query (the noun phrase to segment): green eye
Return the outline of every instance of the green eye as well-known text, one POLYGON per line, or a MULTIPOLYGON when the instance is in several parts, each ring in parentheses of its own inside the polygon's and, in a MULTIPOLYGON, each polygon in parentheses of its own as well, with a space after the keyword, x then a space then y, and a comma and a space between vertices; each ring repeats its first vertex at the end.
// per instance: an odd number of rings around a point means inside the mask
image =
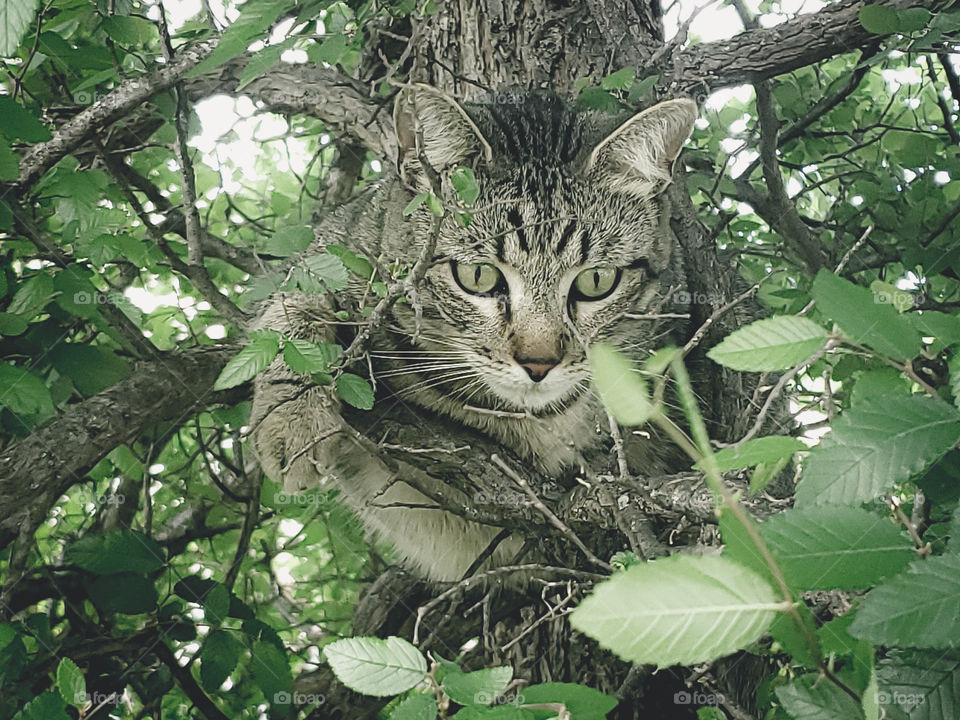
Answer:
POLYGON ((573 294, 575 299, 583 301, 593 301, 601 299, 611 294, 619 282, 620 276, 620 270, 616 268, 594 267, 585 270, 578 274, 573 284, 573 294))
POLYGON ((499 270, 492 265, 485 263, 459 263, 453 262, 452 267, 454 277, 458 285, 466 292, 478 295, 485 295, 489 293, 502 283, 502 276, 499 270))

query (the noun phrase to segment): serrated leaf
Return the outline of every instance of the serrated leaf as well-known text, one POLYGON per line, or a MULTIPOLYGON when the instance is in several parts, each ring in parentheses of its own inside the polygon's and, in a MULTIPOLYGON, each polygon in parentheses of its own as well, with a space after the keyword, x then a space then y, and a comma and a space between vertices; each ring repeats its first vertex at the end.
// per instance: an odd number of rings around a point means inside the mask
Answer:
MULTIPOLYGON (((784 458, 788 458, 797 452, 808 450, 806 445, 795 438, 784 436, 768 436, 768 437, 752 439, 735 448, 726 448, 713 454, 720 472, 726 472, 731 470, 751 467, 764 463, 776 461, 784 458)), ((700 469, 699 462, 694 468, 700 469)))
POLYGON ((950 404, 927 397, 914 395, 907 397, 890 397, 860 404, 847 409, 832 425, 832 430, 805 460, 802 478, 797 488, 796 503, 798 507, 836 503, 849 505, 871 500, 897 483, 906 481, 942 456, 960 441, 960 415, 950 404))
POLYGON ((960 655, 940 652, 906 651, 897 649, 891 651, 877 663, 878 698, 888 720, 954 720, 960 716, 960 655))
POLYGON ((877 644, 905 647, 934 648, 960 648, 960 556, 948 554, 914 562, 906 571, 872 590, 859 610, 850 628, 850 634, 877 644))
POLYGON ((605 90, 614 90, 625 91, 630 89, 634 82, 636 76, 635 71, 632 67, 625 67, 601 79, 601 87, 605 90))
POLYGON ((783 571, 790 585, 799 590, 823 590, 839 588, 850 590, 870 588, 885 577, 890 577, 905 568, 916 556, 912 541, 889 519, 858 508, 840 507, 818 508, 805 510, 794 509, 774 516, 759 526, 761 535, 783 571))
POLYGON ((369 281, 373 276, 373 268, 370 262, 365 258, 359 256, 347 248, 339 245, 327 245, 326 250, 340 259, 348 270, 364 280, 369 281))
POLYGON ((518 692, 522 697, 523 704, 530 704, 561 703, 570 711, 572 718, 579 720, 603 720, 618 703, 616 699, 592 688, 582 685, 571 683, 552 682, 529 686, 518 692))
POLYGON ((302 252, 307 249, 314 239, 314 234, 312 228, 305 226, 289 226, 278 229, 265 243, 264 252, 279 257, 287 257, 302 252))
POLYGON ((45 692, 27 703, 17 714, 13 716, 13 720, 71 720, 71 716, 67 714, 63 699, 59 695, 52 692, 45 692))
POLYGON ((412 688, 425 679, 427 664, 421 652, 406 640, 394 636, 384 639, 369 637, 344 638, 324 647, 324 655, 338 679, 348 687, 359 693, 380 697, 398 694, 412 688))
POLYGON ((126 529, 122 529, 99 535, 86 534, 67 548, 65 555, 67 561, 95 574, 112 574, 124 572, 147 575, 161 568, 165 563, 163 549, 152 539, 137 531, 126 529))
POLYGON ((254 680, 263 693, 268 702, 274 705, 289 705, 291 699, 292 679, 286 654, 274 644, 267 640, 261 640, 254 643, 251 657, 250 666, 254 680))
POLYGON ((278 338, 266 335, 261 335, 256 338, 246 347, 230 360, 221 372, 214 385, 214 390, 222 390, 237 386, 249 380, 270 366, 280 350, 280 346, 278 338))
POLYGON ((202 601, 206 620, 212 624, 220 624, 229 615, 231 595, 228 589, 220 583, 215 583, 207 592, 202 601))
POLYGON ((21 39, 36 17, 39 4, 39 0, 4 0, 0 5, 0 57, 11 57, 16 54, 21 39))
POLYGON ((921 338, 908 320, 901 316, 891 304, 878 302, 873 292, 841 278, 826 270, 821 270, 816 277, 811 291, 818 310, 834 320, 846 336, 855 343, 864 345, 893 360, 906 361, 918 355, 922 345, 921 338))
POLYGON ((0 137, 0 181, 9 181, 16 180, 19 176, 20 169, 19 162, 19 157, 12 149, 9 143, 4 138, 0 137))
POLYGON ((474 672, 464 673, 457 668, 445 674, 442 681, 441 686, 446 694, 455 702, 461 705, 489 705, 494 702, 507 686, 513 678, 513 668, 509 666, 502 666, 479 670, 474 672))
POLYGON ((828 335, 824 329, 804 317, 794 316, 782 316, 757 321, 732 333, 706 354, 717 363, 735 370, 756 372, 782 370, 791 368, 803 362, 825 345, 828 335))
POLYGON ((438 712, 437 703, 434 697, 423 694, 413 694, 402 701, 392 709, 387 720, 436 720, 438 712))
POLYGON ((236 89, 238 93, 251 82, 268 71, 280 62, 282 54, 287 50, 293 47, 296 37, 290 37, 280 43, 266 47, 254 54, 247 63, 242 73, 236 89))
POLYGON ((78 708, 83 706, 86 701, 86 684, 83 674, 77 665, 70 658, 63 658, 58 665, 56 677, 57 681, 57 688, 60 695, 67 704, 78 708))
POLYGON ((787 685, 776 687, 776 695, 793 720, 864 720, 862 708, 858 703, 836 684, 817 674, 809 674, 801 677, 787 685))
POLYGON ((337 291, 343 289, 348 284, 349 278, 343 262, 337 257, 327 252, 311 254, 303 259, 303 264, 311 275, 321 280, 329 291, 337 291))
POLYGON ((297 372, 308 374, 313 373, 326 373, 330 372, 331 367, 338 359, 342 353, 341 346, 330 343, 315 343, 297 338, 284 340, 283 354, 284 360, 289 367, 297 372))
POLYGON ((0 115, 3 119, 0 130, 8 139, 18 139, 28 143, 42 142, 51 139, 51 134, 49 129, 29 110, 9 96, 0 96, 0 115))
POLYGON ((415 196, 407 205, 402 212, 403 216, 408 216, 412 214, 422 205, 427 201, 428 193, 423 192, 415 196))
POLYGON ((374 402, 374 393, 368 381, 362 377, 349 373, 343 373, 336 380, 337 395, 345 402, 354 407, 365 410, 372 409, 374 402))
POLYGON ((458 196, 463 203, 468 206, 472 206, 478 198, 480 190, 474 173, 471 168, 463 166, 457 166, 451 173, 450 180, 458 196))
POLYGON ((5 406, 16 415, 26 417, 34 416, 45 417, 53 414, 54 408, 50 392, 41 379, 21 367, 3 364, 0 367, 0 406, 5 406))
POLYGON ((271 0, 249 0, 240 7, 240 16, 228 27, 223 32, 219 42, 211 54, 188 73, 187 77, 195 77, 210 71, 244 52, 253 41, 265 33, 281 14, 287 10, 285 3, 278 3, 271 0))
POLYGON ((571 624, 626 660, 637 663, 665 666, 699 663, 729 654, 759 639, 770 625, 778 611, 784 610, 768 583, 755 573, 729 559, 713 556, 676 555, 629 568, 597 586, 571 615, 571 624))
POLYGON ((157 602, 156 589, 151 579, 128 571, 114 574, 103 574, 84 580, 84 586, 92 601, 101 612, 134 615, 150 612, 156 608, 157 602))
POLYGON ((237 666, 242 648, 241 643, 233 636, 232 632, 225 630, 214 630, 207 636, 200 655, 200 677, 202 686, 209 692, 215 692, 226 680, 237 666))
POLYGON ((889 35, 897 32, 899 28, 899 22, 895 8, 877 5, 868 5, 861 8, 858 14, 859 19, 864 28, 870 32, 879 35, 889 35))
POLYGON ((619 423, 628 426, 643 425, 656 411, 656 406, 650 401, 646 385, 642 378, 634 369, 627 359, 610 346, 600 343, 591 346, 589 353, 593 382, 604 405, 619 423))

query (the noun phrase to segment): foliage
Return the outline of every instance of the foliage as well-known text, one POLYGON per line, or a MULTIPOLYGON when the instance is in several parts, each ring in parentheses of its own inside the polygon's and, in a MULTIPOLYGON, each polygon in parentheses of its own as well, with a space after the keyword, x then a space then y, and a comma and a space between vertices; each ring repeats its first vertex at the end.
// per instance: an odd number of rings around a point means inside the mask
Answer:
MULTIPOLYGON (((863 28, 886 37, 868 52, 843 54, 782 75, 770 85, 780 128, 775 169, 824 262, 812 269, 778 226, 781 213, 755 200, 768 184, 759 156, 758 96, 743 88, 711 96, 684 160, 686 183, 708 232, 733 257, 771 314, 713 345, 709 358, 732 370, 780 373, 794 407, 819 412, 801 437, 752 437, 715 453, 694 402, 679 350, 635 369, 611 347, 592 348, 596 391, 624 426, 651 425, 686 449, 716 498, 724 550, 719 557, 683 555, 643 563, 626 550, 610 559, 617 572, 576 605, 572 625, 630 661, 660 665, 705 662, 742 648, 780 663, 765 683, 763 711, 776 720, 909 718, 955 718, 960 707, 958 442, 960 438, 960 243, 960 189, 953 38, 960 28, 959 13, 871 5, 858 12, 863 28), (750 468, 752 492, 790 470, 798 474, 796 507, 758 524, 719 474, 750 468), (814 614, 804 593, 815 590, 870 591, 840 618, 814 614), (667 417, 664 383, 680 396, 687 418, 667 417)), ((287 262, 309 248, 340 138, 315 117, 269 113, 248 97, 206 107, 204 83, 235 75, 234 97, 275 68, 306 60, 363 78, 378 98, 392 93, 389 77, 364 75, 365 56, 384 27, 409 31, 410 18, 437 11, 433 3, 267 2, 228 3, 225 17, 180 17, 170 27, 176 51, 221 37, 183 82, 98 125, 64 158, 33 178, 34 149, 123 84, 167 65, 156 5, 135 0, 9 0, 0 6, 0 52, 8 74, 0 101, 0 431, 4 450, 90 397, 134 376, 153 352, 178 352, 228 341, 242 344, 213 387, 236 392, 278 357, 362 410, 377 402, 363 366, 343 346, 245 330, 233 320, 279 289, 335 294, 349 282, 366 283, 371 304, 357 310, 363 318, 410 270, 332 246, 289 273, 287 262), (191 264, 182 165, 175 158, 179 124, 187 127, 205 259, 200 272, 191 264), (211 126, 218 108, 235 119, 228 129, 211 126)), ((307 716, 325 698, 297 693, 294 679, 326 662, 349 688, 392 700, 385 711, 390 720, 603 718, 617 701, 593 688, 560 682, 525 686, 508 665, 468 671, 468 661, 426 656, 407 640, 348 637, 359 594, 384 563, 332 491, 291 494, 247 476, 249 403, 234 399, 130 436, 60 497, 19 558, 8 547, 0 557, 6 580, 0 638, 0 720, 88 718, 104 707, 115 718, 307 716)), ((648 103, 660 78, 626 66, 576 84, 580 105, 608 111, 648 103)), ((454 172, 458 220, 467 225, 479 190, 472 168, 454 172)), ((405 214, 450 212, 436 195, 426 191, 413 199, 405 214)), ((376 180, 387 159, 367 155, 356 179, 360 188, 376 180)), ((700 708, 701 718, 723 717, 720 708, 700 708)))

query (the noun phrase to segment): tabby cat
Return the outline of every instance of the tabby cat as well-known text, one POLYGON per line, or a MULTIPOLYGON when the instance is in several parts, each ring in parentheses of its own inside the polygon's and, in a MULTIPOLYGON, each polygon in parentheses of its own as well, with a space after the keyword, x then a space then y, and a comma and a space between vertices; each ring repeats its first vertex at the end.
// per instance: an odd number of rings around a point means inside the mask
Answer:
MULTIPOLYGON (((398 96, 394 115, 399 153, 397 173, 337 211, 318 230, 314 253, 328 244, 342 244, 387 266, 412 267, 434 229, 434 217, 424 209, 406 218, 402 212, 416 194, 439 180, 446 205, 456 204, 449 171, 458 166, 473 167, 480 192, 466 228, 449 213, 437 233, 435 255, 413 302, 396 303, 369 343, 375 377, 408 402, 483 432, 552 474, 576 462, 581 452, 604 439, 607 422, 591 390, 587 348, 595 341, 611 342, 641 359, 663 342, 671 327, 656 315, 675 308, 672 291, 684 285, 662 191, 670 181, 672 166, 691 130, 698 111, 692 100, 665 101, 626 120, 601 113, 575 110, 553 95, 509 96, 517 102, 466 105, 428 86, 416 85, 398 96)), ((498 531, 428 507, 434 503, 405 483, 343 431, 336 394, 291 371, 280 358, 256 380, 252 424, 254 444, 266 474, 292 492, 333 481, 370 530, 391 543, 406 562, 426 578, 442 581, 458 580, 496 536, 498 531)), ((333 340, 337 309, 355 307, 368 288, 360 282, 336 294, 280 293, 269 300, 258 325, 315 342, 333 340)), ((492 554, 492 563, 510 562, 519 546, 507 540, 492 554)))

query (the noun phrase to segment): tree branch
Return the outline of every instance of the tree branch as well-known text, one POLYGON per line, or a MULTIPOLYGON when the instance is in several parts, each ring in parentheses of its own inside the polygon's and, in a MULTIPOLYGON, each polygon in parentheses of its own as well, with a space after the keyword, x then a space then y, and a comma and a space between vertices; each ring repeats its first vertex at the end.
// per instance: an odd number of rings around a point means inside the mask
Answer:
POLYGON ((34 146, 22 157, 20 177, 10 187, 16 192, 24 192, 42 175, 60 160, 77 148, 96 131, 104 128, 129 113, 143 103, 172 86, 210 54, 219 42, 219 38, 206 41, 180 51, 175 61, 145 76, 123 82, 120 86, 61 126, 49 141, 34 146))
POLYGON ((212 385, 219 372, 236 351, 234 346, 195 348, 189 352, 165 354, 156 360, 139 363, 130 378, 101 393, 70 407, 55 419, 0 453, 0 546, 4 547, 25 529, 35 528, 42 522, 57 499, 115 447, 136 440, 146 428, 163 421, 179 422, 210 404, 237 401, 238 393, 213 393, 212 385))
POLYGON ((840 0, 815 13, 800 15, 771 28, 758 28, 745 31, 730 39, 694 45, 666 59, 662 66, 660 86, 670 95, 714 90, 724 87, 768 79, 818 62, 838 54, 852 52, 875 42, 879 36, 869 32, 859 23, 858 12, 865 4, 872 4, 894 8, 902 8, 920 5, 933 11, 946 5, 945 0, 889 0, 877 3, 868 3, 863 0, 840 0))

